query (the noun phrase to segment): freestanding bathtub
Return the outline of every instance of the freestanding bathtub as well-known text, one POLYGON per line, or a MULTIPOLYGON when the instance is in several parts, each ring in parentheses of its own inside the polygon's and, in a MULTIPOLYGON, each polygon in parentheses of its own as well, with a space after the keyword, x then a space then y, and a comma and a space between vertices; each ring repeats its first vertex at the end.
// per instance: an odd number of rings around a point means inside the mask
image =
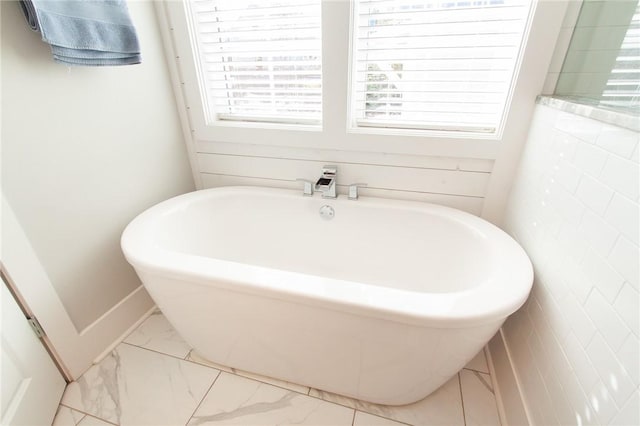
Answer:
POLYGON ((228 187, 197 191, 170 199, 147 210, 132 221, 122 236, 122 249, 160 309, 189 345, 204 357, 221 364, 371 402, 394 405, 406 404, 422 399, 457 373, 493 336, 506 318, 524 303, 531 288, 533 276, 530 261, 519 245, 500 229, 468 213, 433 204, 362 197, 356 201, 303 196, 301 191, 247 187, 228 187))

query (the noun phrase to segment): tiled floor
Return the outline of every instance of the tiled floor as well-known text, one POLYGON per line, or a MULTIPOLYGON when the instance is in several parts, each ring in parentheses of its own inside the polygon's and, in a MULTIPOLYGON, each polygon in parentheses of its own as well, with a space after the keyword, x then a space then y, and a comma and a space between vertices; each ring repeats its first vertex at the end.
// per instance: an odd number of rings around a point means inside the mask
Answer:
POLYGON ((106 358, 91 368, 78 380, 68 385, 53 426, 88 425, 271 425, 282 424, 375 426, 420 425, 500 425, 488 368, 482 351, 461 372, 435 392, 423 400, 407 406, 383 406, 355 400, 315 389, 263 377, 211 363, 197 356, 177 334, 160 312, 151 316, 106 358))

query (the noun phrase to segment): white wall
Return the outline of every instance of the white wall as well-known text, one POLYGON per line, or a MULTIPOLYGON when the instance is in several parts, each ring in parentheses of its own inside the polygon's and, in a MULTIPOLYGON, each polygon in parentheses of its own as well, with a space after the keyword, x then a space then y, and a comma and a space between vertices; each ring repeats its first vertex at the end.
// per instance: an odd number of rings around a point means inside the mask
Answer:
POLYGON ((536 275, 532 294, 524 308, 507 321, 503 330, 532 420, 538 425, 605 424, 630 425, 639 423, 639 284, 639 134, 590 119, 538 105, 526 147, 508 204, 505 226, 527 251, 534 265, 536 275))
POLYGON ((203 188, 231 185, 252 185, 302 189, 302 184, 294 180, 299 177, 314 181, 319 177, 324 164, 338 164, 338 192, 345 194, 349 183, 365 182, 370 186, 361 190, 362 195, 433 202, 465 210, 477 215, 481 213, 485 194, 493 164, 492 160, 355 153, 325 150, 311 150, 292 148, 273 149, 256 146, 234 146, 230 144, 200 141, 195 144, 198 148, 197 162, 203 188))
POLYGON ((365 182, 370 186, 362 190, 362 195, 425 201, 460 208, 498 223, 503 209, 513 170, 526 135, 536 96, 540 93, 566 7, 565 1, 542 2, 537 6, 531 31, 522 60, 522 66, 501 140, 471 139, 459 136, 432 134, 428 137, 398 133, 392 134, 349 132, 347 108, 350 11, 350 2, 322 1, 324 23, 330 22, 331 31, 323 31, 323 125, 321 131, 264 129, 252 126, 209 125, 201 102, 200 85, 184 10, 177 2, 167 2, 162 28, 169 54, 174 86, 178 88, 177 100, 188 135, 187 139, 198 188, 240 184, 295 188, 302 188, 296 177, 315 181, 320 175, 323 164, 337 164, 339 191, 344 193, 350 183, 365 182))
POLYGON ((143 64, 134 66, 95 68, 67 68, 52 61, 49 47, 27 25, 17 2, 2 1, 2 189, 77 329, 84 329, 140 286, 139 280, 122 255, 119 245, 120 234, 128 222, 144 209, 159 201, 194 189, 152 2, 130 2, 129 7, 141 41, 143 64))

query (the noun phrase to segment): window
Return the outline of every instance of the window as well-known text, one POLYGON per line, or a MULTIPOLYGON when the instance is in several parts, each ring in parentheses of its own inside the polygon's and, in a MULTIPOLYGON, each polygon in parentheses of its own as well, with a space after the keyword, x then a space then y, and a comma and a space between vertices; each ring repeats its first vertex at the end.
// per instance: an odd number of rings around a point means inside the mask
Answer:
MULTIPOLYGON (((214 152, 244 155, 254 153, 256 145, 264 156, 301 156, 313 158, 309 150, 372 153, 372 161, 390 161, 376 155, 388 154, 494 159, 504 143, 515 143, 524 137, 535 97, 542 85, 566 9, 566 2, 527 0, 182 0, 157 3, 169 54, 176 62, 170 64, 185 127, 189 129, 194 152, 214 152)), ((398 157, 393 162, 405 161, 398 157)))
POLYGON ((200 57, 201 73, 206 92, 204 98, 209 121, 224 120, 308 124, 320 124, 322 111, 320 0, 197 0, 189 3, 197 49, 200 57))
POLYGON ((383 127, 413 129, 449 130, 467 132, 495 133, 500 127, 508 99, 528 20, 530 2, 525 0, 359 0, 355 2, 353 30, 351 104, 352 124, 358 127, 383 127))
POLYGON ((602 94, 600 105, 631 111, 636 113, 640 113, 640 57, 638 48, 640 41, 640 3, 639 1, 629 24, 614 64, 602 94))
POLYGON ((640 1, 587 1, 581 7, 571 39, 554 91, 555 96, 564 97, 573 102, 595 105, 627 113, 636 114, 640 113, 640 1))

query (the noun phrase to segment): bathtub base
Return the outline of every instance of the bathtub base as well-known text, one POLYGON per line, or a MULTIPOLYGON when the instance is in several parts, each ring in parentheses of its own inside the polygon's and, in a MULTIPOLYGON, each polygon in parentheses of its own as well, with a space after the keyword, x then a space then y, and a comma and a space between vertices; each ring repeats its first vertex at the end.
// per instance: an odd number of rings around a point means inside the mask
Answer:
POLYGON ((450 379, 486 344, 499 328, 503 321, 470 328, 430 328, 356 315, 346 312, 218 288, 214 285, 191 283, 159 276, 149 276, 138 271, 151 295, 167 318, 184 339, 201 356, 219 364, 373 403, 389 405, 403 405, 421 400, 450 379))

